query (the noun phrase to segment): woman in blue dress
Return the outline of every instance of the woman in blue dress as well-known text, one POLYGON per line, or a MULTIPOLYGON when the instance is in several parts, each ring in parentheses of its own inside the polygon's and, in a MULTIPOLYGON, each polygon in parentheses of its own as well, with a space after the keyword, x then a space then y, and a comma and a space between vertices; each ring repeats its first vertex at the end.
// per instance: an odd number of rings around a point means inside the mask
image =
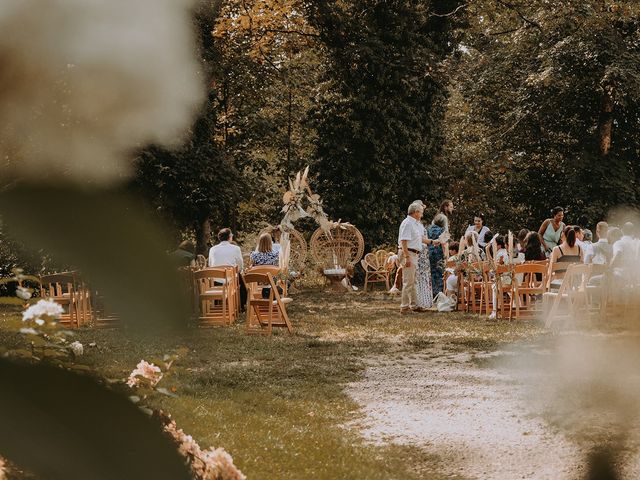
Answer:
MULTIPOLYGON (((444 258, 444 250, 442 245, 438 244, 433 244, 428 246, 431 271, 433 295, 434 297, 443 290, 444 258)), ((431 224, 427 229, 427 235, 430 240, 438 240, 443 233, 448 230, 448 222, 447 217, 443 214, 439 213, 434 218, 431 224)))

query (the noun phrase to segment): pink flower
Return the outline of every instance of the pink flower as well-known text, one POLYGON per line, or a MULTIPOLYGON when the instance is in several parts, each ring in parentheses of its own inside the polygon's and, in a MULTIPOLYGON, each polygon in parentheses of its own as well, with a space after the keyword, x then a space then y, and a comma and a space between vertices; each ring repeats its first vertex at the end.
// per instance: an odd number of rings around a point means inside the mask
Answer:
POLYGON ((143 380, 144 379, 150 386, 154 387, 162 379, 163 375, 160 368, 143 360, 142 359, 133 371, 132 371, 127 380, 127 384, 131 387, 140 386, 143 380))

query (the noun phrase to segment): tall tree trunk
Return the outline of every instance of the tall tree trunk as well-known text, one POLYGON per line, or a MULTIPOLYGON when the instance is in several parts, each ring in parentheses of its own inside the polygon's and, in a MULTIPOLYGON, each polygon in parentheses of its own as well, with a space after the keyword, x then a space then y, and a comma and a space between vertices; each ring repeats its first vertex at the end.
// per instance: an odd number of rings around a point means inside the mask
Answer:
POLYGON ((608 84, 603 87, 604 93, 599 124, 599 145, 601 156, 608 156, 611 147, 613 123, 614 97, 614 88, 612 84, 608 84))
POLYGON ((208 255, 209 244, 211 240, 211 227, 210 218, 205 219, 201 220, 197 223, 196 232, 196 253, 206 256, 208 255))
POLYGON ((294 170, 291 163, 292 141, 292 90, 291 85, 289 85, 288 96, 288 114, 287 137, 287 165, 291 172, 294 170))

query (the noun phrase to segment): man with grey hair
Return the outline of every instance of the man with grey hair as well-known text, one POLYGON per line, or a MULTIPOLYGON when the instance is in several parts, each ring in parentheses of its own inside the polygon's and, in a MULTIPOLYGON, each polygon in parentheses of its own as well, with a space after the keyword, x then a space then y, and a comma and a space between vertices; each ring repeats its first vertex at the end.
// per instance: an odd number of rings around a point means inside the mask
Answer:
POLYGON ((399 252, 398 257, 403 269, 403 284, 401 306, 401 314, 407 314, 417 311, 417 295, 415 286, 416 276, 416 269, 418 261, 418 256, 422 249, 424 244, 432 244, 438 242, 428 239, 424 234, 424 227, 421 222, 424 210, 424 205, 421 201, 417 201, 408 206, 408 215, 403 221, 400 227, 398 240, 399 252))

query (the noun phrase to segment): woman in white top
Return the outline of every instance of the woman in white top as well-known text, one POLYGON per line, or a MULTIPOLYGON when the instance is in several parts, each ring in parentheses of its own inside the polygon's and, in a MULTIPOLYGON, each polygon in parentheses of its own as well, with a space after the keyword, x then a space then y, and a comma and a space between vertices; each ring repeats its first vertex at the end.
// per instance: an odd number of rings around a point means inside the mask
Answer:
POLYGON ((478 244, 483 250, 486 245, 485 239, 485 235, 490 231, 488 227, 484 225, 484 215, 481 213, 477 213, 474 217, 474 225, 469 225, 465 232, 465 236, 470 232, 475 232, 478 236, 478 244))

